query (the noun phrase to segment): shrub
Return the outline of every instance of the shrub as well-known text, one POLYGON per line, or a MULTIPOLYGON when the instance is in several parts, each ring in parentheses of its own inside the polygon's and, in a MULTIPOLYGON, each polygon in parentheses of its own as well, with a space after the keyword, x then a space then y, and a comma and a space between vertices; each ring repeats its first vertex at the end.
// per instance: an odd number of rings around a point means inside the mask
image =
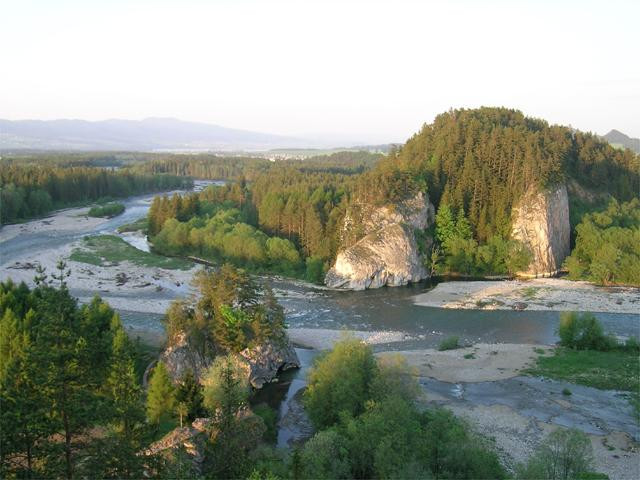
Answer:
POLYGON ((407 363, 406 357, 399 354, 388 354, 377 358, 378 373, 373 380, 371 387, 372 398, 376 400, 382 400, 393 395, 398 396, 409 401, 415 400, 418 396, 420 392, 420 387, 416 379, 417 372, 410 368, 407 363))
POLYGON ((562 394, 566 396, 568 396, 572 395, 572 393, 568 388, 564 388, 562 391, 562 394))
POLYGON ((92 207, 88 212, 88 216, 95 217, 106 217, 110 218, 119 215, 125 211, 125 206, 121 203, 110 203, 103 206, 96 207, 92 207))
POLYGON ((345 447, 345 439, 335 431, 331 430, 326 430, 317 433, 306 443, 301 454, 302 472, 302 478, 307 479, 325 479, 329 480, 350 478, 350 466, 345 447))
POLYGON ((640 344, 637 338, 635 337, 630 337, 625 341, 624 348, 631 351, 640 351, 640 344))
POLYGON ((227 407, 232 410, 238 409, 245 404, 249 396, 250 388, 247 374, 240 363, 236 361, 233 355, 215 357, 214 361, 205 374, 203 380, 204 390, 203 394, 204 400, 204 405, 209 411, 214 412, 223 407, 227 407), (225 380, 225 373, 229 373, 230 377, 225 380))
POLYGON ((454 349, 460 348, 459 342, 459 338, 456 336, 450 336, 441 341, 438 348, 439 351, 453 350, 454 349))
POLYGON ((328 427, 337 423, 341 415, 356 416, 364 411, 364 404, 370 397, 370 388, 378 369, 371 347, 354 338, 347 337, 335 345, 332 351, 317 359, 308 376, 308 386, 304 395, 304 402, 312 422, 318 427, 328 427))
POLYGON ((262 419, 266 427, 265 440, 270 441, 268 442, 276 443, 278 434, 277 425, 278 414, 276 410, 272 408, 266 403, 262 403, 253 407, 253 412, 262 419))
POLYGON ((525 466, 521 465, 518 469, 518 478, 525 479, 566 479, 581 478, 581 474, 591 471, 593 460, 592 446, 589 438, 583 433, 574 429, 566 430, 560 429, 551 433, 534 453, 525 466))
POLYGON ((443 409, 428 410, 421 415, 422 431, 423 431, 418 454, 427 465, 434 478, 468 478, 479 479, 486 478, 496 479, 505 478, 505 473, 495 452, 486 446, 481 437, 473 434, 467 424, 462 420, 455 417, 450 411, 443 409))
POLYGON ((575 312, 563 312, 561 315, 560 324, 557 332, 560 338, 560 344, 565 347, 572 348, 579 350, 589 350, 608 351, 617 347, 618 343, 613 337, 605 335, 599 321, 591 313, 585 313, 581 315, 575 312))

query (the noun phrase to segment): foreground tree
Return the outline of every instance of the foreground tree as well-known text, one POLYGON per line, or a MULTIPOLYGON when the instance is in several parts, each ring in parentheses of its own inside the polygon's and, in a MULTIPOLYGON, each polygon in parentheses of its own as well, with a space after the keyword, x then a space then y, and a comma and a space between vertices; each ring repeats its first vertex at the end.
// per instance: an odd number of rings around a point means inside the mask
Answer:
POLYGON ((165 364, 159 360, 152 372, 148 387, 146 410, 148 420, 153 424, 157 425, 171 417, 175 406, 175 399, 174 394, 175 390, 165 364))

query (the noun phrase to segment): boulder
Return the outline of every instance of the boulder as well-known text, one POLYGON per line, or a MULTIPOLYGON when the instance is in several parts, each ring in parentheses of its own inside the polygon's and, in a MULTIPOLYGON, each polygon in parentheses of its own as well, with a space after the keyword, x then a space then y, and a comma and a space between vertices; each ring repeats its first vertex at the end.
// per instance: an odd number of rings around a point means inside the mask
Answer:
POLYGON ((249 381, 254 388, 260 388, 265 384, 273 381, 279 372, 293 368, 300 368, 300 362, 294 349, 286 338, 281 341, 271 341, 263 343, 252 348, 248 348, 240 352, 239 356, 249 368, 249 381))
POLYGON ((380 207, 358 206, 346 215, 343 225, 343 238, 361 236, 353 233, 357 228, 362 236, 355 243, 339 252, 334 264, 325 277, 325 282, 328 287, 358 290, 388 286, 398 286, 419 281, 430 276, 424 266, 415 235, 415 230, 425 230, 434 220, 434 208, 425 195, 420 192, 416 196, 397 205, 380 207))
POLYGON ((553 276, 560 271, 563 261, 570 253, 570 228, 568 195, 566 186, 562 184, 543 191, 530 190, 523 196, 513 210, 512 237, 523 242, 531 251, 533 258, 529 266, 526 270, 516 273, 520 276, 531 277, 553 276))
MULTIPOLYGON (((236 359, 243 366, 249 377, 249 381, 254 388, 260 388, 266 383, 273 381, 279 372, 292 368, 299 368, 300 363, 295 350, 286 337, 280 339, 266 341, 254 347, 243 350, 236 355, 236 359)), ((169 345, 161 355, 160 359, 164 362, 170 375, 176 384, 190 369, 200 381, 213 361, 213 357, 208 358, 195 349, 188 341, 185 334, 181 332, 169 345)))

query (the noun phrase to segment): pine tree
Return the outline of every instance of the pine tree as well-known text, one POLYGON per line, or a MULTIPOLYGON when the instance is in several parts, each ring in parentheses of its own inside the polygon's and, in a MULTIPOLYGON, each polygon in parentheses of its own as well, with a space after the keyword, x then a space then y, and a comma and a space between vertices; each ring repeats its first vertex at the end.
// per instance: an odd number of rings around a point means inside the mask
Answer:
POLYGON ((456 228, 452 211, 447 204, 441 204, 439 208, 435 219, 436 231, 436 238, 440 244, 446 247, 447 242, 455 236, 456 232, 456 228))
POLYGON ((141 390, 136 375, 131 346, 124 329, 120 328, 114 333, 112 361, 107 382, 108 395, 113 405, 115 416, 120 428, 123 437, 130 440, 132 436, 135 424, 144 420, 144 413, 141 395, 141 390))
POLYGON ((473 235, 471 225, 468 220, 466 216, 463 208, 460 208, 457 214, 455 228, 456 236, 465 239, 471 239, 473 235))
POLYGON ((184 409, 181 416, 185 418, 190 422, 194 421, 197 418, 205 415, 205 411, 203 405, 203 391, 202 387, 195 377, 192 371, 189 370, 185 375, 176 390, 175 399, 178 406, 183 405, 184 409))
POLYGON ((163 362, 159 361, 152 373, 147 394, 147 417, 150 422, 157 425, 163 420, 171 416, 173 411, 175 402, 174 393, 174 388, 170 378, 166 367, 163 362))

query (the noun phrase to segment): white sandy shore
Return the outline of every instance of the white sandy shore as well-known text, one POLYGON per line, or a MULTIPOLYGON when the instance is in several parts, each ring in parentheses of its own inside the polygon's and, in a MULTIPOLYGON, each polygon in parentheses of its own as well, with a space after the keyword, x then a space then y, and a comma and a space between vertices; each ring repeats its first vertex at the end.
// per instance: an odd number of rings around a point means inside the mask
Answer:
POLYGON ((422 306, 459 309, 511 309, 516 306, 530 310, 583 311, 640 314, 640 289, 627 287, 599 287, 586 282, 547 278, 542 279, 501 281, 460 281, 439 283, 434 289, 414 297, 414 304, 422 306))
POLYGON ((0 243, 16 237, 22 234, 26 234, 42 232, 55 232, 68 233, 79 232, 96 227, 110 220, 106 218, 96 218, 87 216, 88 210, 90 210, 86 207, 60 210, 47 217, 20 224, 5 225, 0 228, 0 243))
POLYGON ((541 349, 548 353, 552 351, 553 347, 525 344, 486 344, 480 343, 469 347, 443 351, 431 349, 378 353, 379 356, 400 354, 406 358, 408 364, 418 377, 428 377, 451 383, 464 382, 476 382, 501 380, 517 376, 521 370, 532 364, 538 356, 534 349, 541 349))
POLYGON ((334 344, 346 335, 357 338, 368 344, 379 344, 399 342, 411 339, 412 338, 403 332, 395 331, 364 331, 342 330, 305 328, 289 328, 287 332, 292 343, 309 348, 324 350, 332 348, 334 344))

